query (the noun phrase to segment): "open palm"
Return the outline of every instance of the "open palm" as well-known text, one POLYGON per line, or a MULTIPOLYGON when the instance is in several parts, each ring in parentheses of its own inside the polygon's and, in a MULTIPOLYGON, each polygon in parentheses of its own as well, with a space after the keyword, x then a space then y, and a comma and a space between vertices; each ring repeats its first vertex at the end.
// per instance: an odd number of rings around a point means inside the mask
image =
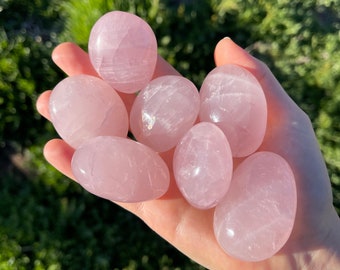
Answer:
MULTIPOLYGON (((199 210, 189 205, 178 191, 173 179, 167 194, 160 199, 139 203, 117 203, 121 206, 141 218, 148 226, 190 258, 202 265, 210 269, 340 269, 340 234, 336 232, 340 227, 339 219, 333 207, 331 187, 326 168, 315 137, 309 118, 287 95, 265 64, 254 58, 228 38, 219 41, 215 51, 215 61, 217 66, 225 64, 234 64, 244 67, 254 74, 261 84, 266 96, 268 107, 268 121, 266 135, 259 151, 270 151, 278 154, 285 158, 292 168, 296 179, 298 201, 296 219, 292 234, 285 246, 280 250, 278 254, 267 260, 253 263, 239 261, 225 254, 216 241, 213 230, 213 210, 199 210)), ((88 55, 73 43, 64 43, 56 48, 52 57, 56 64, 69 75, 84 74, 97 75, 90 63, 88 55)), ((45 147, 44 152, 46 159, 56 168, 69 177, 74 179, 71 169, 71 160, 74 150, 59 138, 48 142, 45 147)), ((154 77, 170 74, 179 74, 165 61, 159 57, 154 77)), ((37 104, 38 111, 49 120, 48 105, 50 91, 46 91, 39 98, 37 104)), ((128 108, 132 105, 134 96, 126 94, 121 94, 128 108)), ((171 169, 171 151, 161 155, 171 169)))

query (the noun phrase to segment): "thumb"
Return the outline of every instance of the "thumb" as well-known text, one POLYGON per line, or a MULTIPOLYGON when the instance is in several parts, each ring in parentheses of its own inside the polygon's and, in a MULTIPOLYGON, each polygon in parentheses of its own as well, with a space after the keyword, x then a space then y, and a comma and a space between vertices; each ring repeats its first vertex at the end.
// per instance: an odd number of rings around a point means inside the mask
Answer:
POLYGON ((288 95, 265 64, 251 55, 233 42, 230 38, 224 38, 217 45, 215 49, 215 62, 217 66, 228 64, 235 64, 243 67, 248 70, 257 78, 261 85, 266 96, 268 113, 267 128, 264 140, 259 150, 264 151, 270 151, 278 154, 287 160, 294 172, 298 194, 297 220, 293 234, 293 238, 299 236, 302 232, 315 231, 320 224, 317 220, 322 216, 328 216, 332 209, 332 194, 326 167, 315 136, 311 122, 307 115, 300 109, 288 95), (309 224, 310 228, 306 228, 305 224, 309 224), (312 214, 310 208, 314 210, 312 214))
POLYGON ((260 83, 266 96, 268 104, 268 115, 275 114, 282 113, 293 110, 295 112, 300 110, 287 94, 269 69, 264 63, 257 59, 252 56, 246 51, 233 42, 230 38, 224 38, 218 42, 215 48, 214 55, 216 66, 219 66, 227 64, 235 64, 241 66, 251 72, 257 79, 260 83))

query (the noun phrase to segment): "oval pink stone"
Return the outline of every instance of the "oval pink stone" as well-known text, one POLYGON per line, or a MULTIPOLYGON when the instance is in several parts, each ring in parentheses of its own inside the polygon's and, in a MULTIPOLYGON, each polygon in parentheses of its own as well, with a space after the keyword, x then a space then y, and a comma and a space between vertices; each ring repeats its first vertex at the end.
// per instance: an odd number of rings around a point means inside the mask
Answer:
POLYGON ((196 208, 207 209, 215 206, 221 200, 228 190, 232 175, 233 165, 232 155, 229 144, 223 132, 214 124, 206 122, 201 122, 192 127, 182 139, 177 146, 174 154, 173 165, 174 175, 178 186, 181 192, 188 202, 196 208))
POLYGON ((123 102, 115 90, 104 81, 96 77, 85 75, 76 75, 63 80, 53 89, 49 103, 49 108, 52 122, 59 135, 70 145, 74 148, 76 148, 87 139, 101 135, 110 135, 126 137, 128 130, 128 116, 127 111, 123 102))
POLYGON ((156 38, 150 26, 143 20, 139 17, 130 13, 119 11, 112 11, 102 16, 95 24, 90 33, 88 49, 91 62, 98 74, 116 90, 127 93, 133 93, 145 87, 152 77, 156 65, 157 57, 157 43, 156 38))
POLYGON ((208 74, 203 83, 200 92, 201 101, 200 114, 200 120, 212 122, 221 128, 227 137, 234 157, 243 157, 249 155, 257 150, 263 140, 266 128, 267 118, 267 109, 266 100, 261 86, 257 80, 250 72, 245 69, 235 65, 226 65, 217 67, 208 74))
POLYGON ((279 251, 289 238, 294 224, 297 202, 297 195, 295 181, 293 173, 287 162, 279 155, 269 152, 257 152, 249 157, 240 164, 234 172, 233 178, 229 189, 225 197, 216 207, 214 217, 214 229, 216 237, 222 248, 230 255, 244 261, 260 261, 269 258, 279 251))
POLYGON ((133 134, 137 140, 149 146, 158 152, 163 152, 172 148, 178 143, 181 138, 193 125, 198 116, 200 101, 198 91, 194 84, 186 78, 179 76, 173 76, 169 75, 156 78, 149 83, 147 87, 140 92, 135 100, 130 113, 130 127, 133 134))
POLYGON ((170 179, 168 167, 160 156, 151 149, 144 145, 126 138, 105 136, 101 136, 89 140, 76 150, 72 159, 72 171, 77 181, 88 191, 98 196, 109 200, 121 202, 141 202, 158 198, 164 194, 168 188, 170 179))

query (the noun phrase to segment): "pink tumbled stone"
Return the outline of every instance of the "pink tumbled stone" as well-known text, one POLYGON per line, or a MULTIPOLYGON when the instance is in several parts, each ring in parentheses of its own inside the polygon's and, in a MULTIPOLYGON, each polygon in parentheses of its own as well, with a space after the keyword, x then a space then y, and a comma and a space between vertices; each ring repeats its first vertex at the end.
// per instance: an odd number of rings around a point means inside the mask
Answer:
POLYGON ((87 139, 101 135, 110 135, 126 137, 128 130, 128 115, 123 102, 115 90, 104 81, 96 77, 85 75, 76 75, 63 80, 53 89, 49 103, 49 108, 52 122, 59 135, 70 145, 74 148, 76 148, 87 139))
POLYGON ((240 164, 234 172, 230 187, 225 197, 216 207, 214 217, 214 229, 217 240, 226 253, 236 258, 246 261, 260 261, 269 258, 279 251, 289 238, 294 224, 297 202, 297 195, 295 181, 293 173, 287 162, 279 155, 269 152, 257 152, 249 157, 240 164))
POLYGON ((81 145, 75 152, 72 159, 72 171, 77 181, 88 191, 100 197, 110 200, 120 202, 140 202, 155 199, 160 197, 167 191, 169 184, 169 171, 167 166, 161 157, 151 149, 144 145, 132 140, 126 138, 105 136, 101 136, 92 139, 81 145))
POLYGON ((133 134, 137 140, 149 146, 158 152, 163 152, 172 148, 178 143, 181 138, 193 125, 198 116, 200 100, 197 89, 193 83, 184 77, 168 75, 156 78, 149 83, 147 87, 140 92, 135 100, 130 113, 130 127, 133 134))
POLYGON ((114 88, 118 91, 126 93, 133 93, 145 87, 152 77, 155 67, 157 59, 157 43, 156 38, 150 26, 143 20, 139 17, 130 13, 119 11, 112 11, 104 15, 96 22, 91 31, 88 46, 90 59, 98 74, 114 88))
POLYGON ((257 80, 250 72, 245 69, 235 65, 225 65, 217 67, 208 74, 203 83, 200 92, 201 101, 200 114, 200 120, 212 122, 221 128, 226 135, 230 145, 234 157, 243 157, 249 155, 258 149, 263 140, 266 128, 267 116, 267 109, 266 100, 261 86, 257 80))
POLYGON ((181 140, 177 146, 174 154, 173 165, 174 174, 178 187, 183 195, 190 204, 197 208, 206 209, 213 207, 221 200, 226 193, 229 187, 232 175, 233 165, 231 150, 228 142, 223 132, 214 124, 206 122, 201 122, 192 127, 181 140))

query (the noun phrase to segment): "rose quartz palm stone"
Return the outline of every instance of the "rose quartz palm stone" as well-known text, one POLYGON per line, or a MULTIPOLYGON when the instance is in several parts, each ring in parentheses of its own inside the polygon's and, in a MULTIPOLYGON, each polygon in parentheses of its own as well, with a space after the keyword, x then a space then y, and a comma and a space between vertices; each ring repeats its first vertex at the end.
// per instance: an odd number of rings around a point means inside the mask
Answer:
POLYGON ((72 159, 72 171, 77 181, 89 192, 106 199, 119 202, 140 202, 160 198, 168 190, 170 179, 169 168, 157 152, 164 152, 176 147, 173 159, 173 171, 177 185, 186 200, 194 207, 204 209, 215 207, 213 225, 216 239, 227 254, 245 261, 261 261, 272 256, 282 248, 292 231, 296 212, 297 196, 293 173, 287 162, 277 154, 266 152, 255 152, 262 143, 266 129, 267 115, 266 99, 260 84, 250 72, 236 65, 228 65, 217 67, 206 76, 199 94, 193 83, 181 76, 163 76, 152 80, 157 58, 157 44, 155 36, 149 25, 136 15, 114 10, 102 16, 92 28, 89 43, 89 56, 94 68, 103 79, 86 75, 73 76, 63 80, 53 89, 49 104, 52 123, 61 137, 76 150, 72 159), (139 92, 131 109, 130 120, 123 102, 115 90, 126 93, 139 92), (233 157, 248 157, 233 171, 233 157), (129 126, 138 142, 126 138, 129 126), (201 122, 195 125, 198 115, 201 122))
POLYGON ((178 186, 183 195, 190 204, 197 208, 206 209, 214 207, 223 197, 228 190, 231 179, 233 167, 233 163, 231 151, 229 144, 223 132, 214 124, 206 122, 201 122, 192 127, 181 140, 177 146, 174 154, 173 163, 173 169, 175 178, 178 186))
POLYGON ((52 122, 59 135, 70 145, 74 148, 76 148, 87 139, 101 135, 110 135, 126 137, 128 130, 128 115, 123 102, 115 90, 108 84, 99 78, 87 75, 75 75, 67 78, 58 83, 52 92, 49 103, 49 108, 52 122))
POLYGON ((88 49, 91 62, 98 74, 114 88, 118 91, 128 93, 133 93, 145 87, 152 77, 155 67, 157 59, 157 43, 156 38, 151 28, 146 22, 136 15, 120 11, 113 11, 107 13, 98 20, 93 27, 90 34, 88 49))
POLYGON ((198 116, 200 100, 198 91, 194 84, 186 78, 179 76, 173 76, 169 75, 160 77, 151 81, 137 96, 131 109, 130 116, 130 127, 133 134, 138 141, 149 146, 158 152, 164 152, 176 146, 182 136, 192 127, 198 116))
POLYGON ((276 154, 269 152, 257 152, 249 157, 240 164, 234 172, 232 181, 229 190, 224 199, 216 206, 214 217, 214 229, 216 237, 225 252, 234 257, 246 261, 260 261, 269 258, 279 251, 289 238, 294 224, 297 202, 297 195, 293 172, 288 164, 283 158, 276 154))
POLYGON ((89 140, 76 150, 72 159, 72 171, 77 181, 88 191, 100 197, 114 201, 125 202, 138 202, 155 199, 160 197, 167 191, 169 184, 169 171, 166 164, 160 156, 154 151, 148 147, 135 141, 126 138, 106 136, 100 136, 89 140))
POLYGON ((266 100, 260 84, 250 72, 245 69, 235 65, 225 65, 217 67, 208 74, 203 83, 200 92, 201 101, 200 114, 200 120, 212 122, 221 128, 226 135, 230 145, 234 157, 245 157, 257 150, 263 140, 266 128, 267 116, 267 111, 266 100))

